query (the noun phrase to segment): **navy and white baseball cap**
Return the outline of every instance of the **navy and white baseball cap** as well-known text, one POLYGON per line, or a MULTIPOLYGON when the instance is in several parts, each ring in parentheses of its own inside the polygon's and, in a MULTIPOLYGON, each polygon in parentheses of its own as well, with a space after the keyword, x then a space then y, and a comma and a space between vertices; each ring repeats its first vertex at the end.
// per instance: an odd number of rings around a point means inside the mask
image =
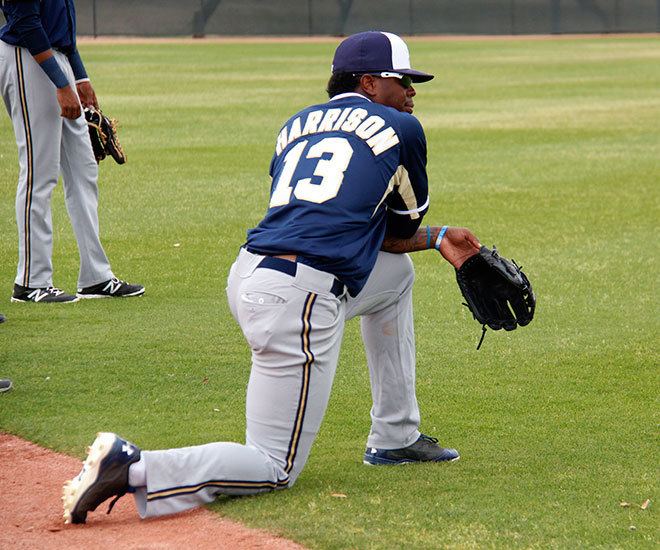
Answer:
POLYGON ((368 31, 352 35, 343 40, 336 49, 332 66, 332 73, 352 73, 359 74, 389 72, 410 76, 413 82, 425 82, 433 79, 434 75, 412 69, 410 63, 410 59, 408 47, 401 37, 392 33, 377 31, 368 31))

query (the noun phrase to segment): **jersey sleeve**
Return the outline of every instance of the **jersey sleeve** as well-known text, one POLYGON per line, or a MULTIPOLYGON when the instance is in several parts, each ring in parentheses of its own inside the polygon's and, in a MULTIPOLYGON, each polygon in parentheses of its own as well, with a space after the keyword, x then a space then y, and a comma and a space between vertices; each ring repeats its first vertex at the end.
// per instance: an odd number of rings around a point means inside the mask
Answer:
POLYGON ((273 154, 273 156, 272 156, 269 168, 269 174, 272 179, 274 176, 275 162, 277 158, 277 154, 273 154))
POLYGON ((70 52, 66 55, 68 59, 74 75, 75 81, 78 82, 85 80, 89 80, 88 76, 81 57, 76 47, 70 52))
POLYGON ((425 135, 422 126, 416 118, 408 114, 402 114, 399 133, 401 146, 400 163, 394 176, 394 184, 393 189, 386 202, 387 206, 387 235, 391 237, 408 238, 412 236, 418 228, 429 207, 428 182, 426 169, 427 157, 427 148, 425 135))
POLYGON ((8 25, 13 29, 20 41, 20 45, 28 49, 33 56, 51 48, 50 42, 41 22, 40 13, 40 1, 9 1, 4 3, 4 10, 8 25))

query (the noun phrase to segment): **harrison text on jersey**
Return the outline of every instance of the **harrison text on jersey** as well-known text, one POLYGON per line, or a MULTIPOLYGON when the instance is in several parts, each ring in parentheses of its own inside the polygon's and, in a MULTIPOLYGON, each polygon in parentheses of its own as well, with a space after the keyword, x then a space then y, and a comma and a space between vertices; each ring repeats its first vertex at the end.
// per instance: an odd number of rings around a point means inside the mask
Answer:
POLYGON ((338 108, 332 108, 325 110, 320 109, 309 112, 304 122, 298 116, 281 129, 277 139, 276 154, 279 156, 286 146, 302 136, 326 132, 340 132, 352 133, 366 142, 376 157, 399 143, 399 138, 391 126, 384 128, 385 120, 377 115, 368 116, 368 111, 362 108, 348 107, 342 109, 338 108))

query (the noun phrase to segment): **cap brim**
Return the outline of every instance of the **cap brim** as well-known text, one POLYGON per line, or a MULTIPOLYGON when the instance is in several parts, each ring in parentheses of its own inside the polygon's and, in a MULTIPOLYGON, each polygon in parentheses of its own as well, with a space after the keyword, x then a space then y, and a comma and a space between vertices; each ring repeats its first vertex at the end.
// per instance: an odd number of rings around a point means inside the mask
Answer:
POLYGON ((415 83, 421 83, 429 81, 433 79, 435 75, 433 75, 412 69, 393 69, 393 71, 410 76, 412 81, 415 83))

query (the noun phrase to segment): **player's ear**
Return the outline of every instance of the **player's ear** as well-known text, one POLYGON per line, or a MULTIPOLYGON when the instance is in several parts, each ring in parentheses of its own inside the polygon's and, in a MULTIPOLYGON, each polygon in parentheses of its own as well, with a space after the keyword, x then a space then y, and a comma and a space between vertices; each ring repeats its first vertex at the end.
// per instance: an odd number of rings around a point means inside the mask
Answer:
POLYGON ((375 96, 377 92, 377 82, 378 78, 372 75, 365 74, 360 77, 360 88, 369 96, 375 96))

